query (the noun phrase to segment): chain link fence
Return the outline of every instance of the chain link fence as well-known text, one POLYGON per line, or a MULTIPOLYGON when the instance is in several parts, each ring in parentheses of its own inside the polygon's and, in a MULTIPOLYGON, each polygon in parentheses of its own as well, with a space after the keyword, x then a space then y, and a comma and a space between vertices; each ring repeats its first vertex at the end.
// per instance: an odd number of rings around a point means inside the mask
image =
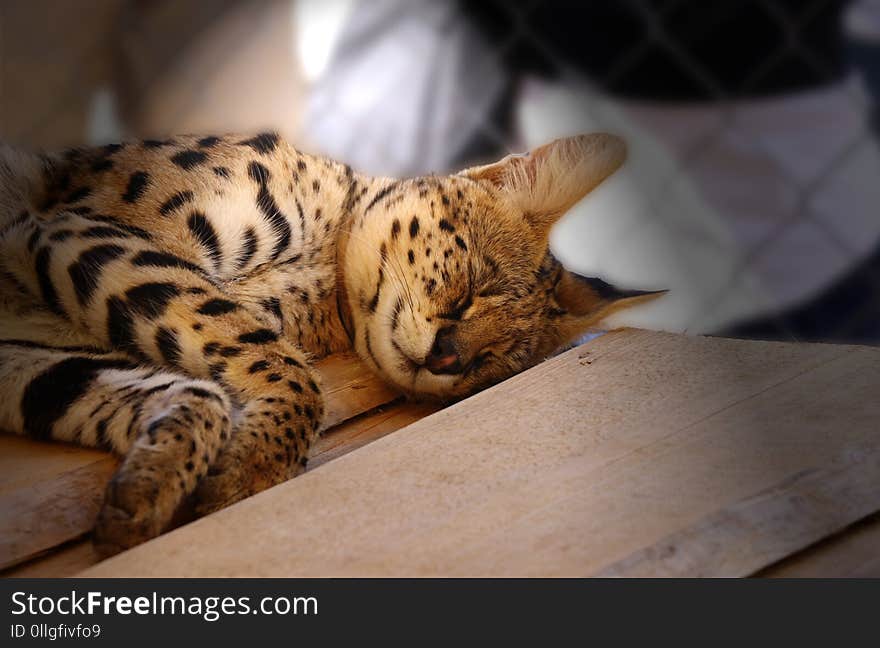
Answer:
POLYGON ((665 303, 619 322, 665 329, 774 339, 876 342, 880 339, 880 196, 876 189, 880 163, 874 119, 879 48, 871 44, 880 32, 880 9, 870 2, 755 0, 724 0, 708 3, 685 0, 572 3, 534 0, 480 3, 401 3, 355 3, 325 75, 316 83, 307 128, 322 149, 373 170, 405 175, 450 170, 524 149, 550 137, 588 130, 612 130, 630 141, 632 163, 622 179, 559 225, 553 248, 574 268, 634 283, 663 283, 673 291, 665 303), (399 125, 419 120, 419 130, 399 125), (354 138, 345 124, 358 123, 354 138))
MULTIPOLYGON (((638 287, 671 287, 671 296, 621 322, 671 330, 793 340, 880 342, 880 157, 876 137, 876 93, 880 86, 880 2, 834 0, 684 0, 423 2, 418 0, 344 1, 327 65, 280 98, 262 90, 297 85, 269 63, 297 68, 296 51, 278 26, 304 22, 294 5, 311 5, 315 12, 341 2, 201 0, 187 4, 93 1, 92 21, 106 8, 107 20, 91 33, 84 25, 76 56, 62 52, 70 73, 55 85, 54 102, 31 106, 16 84, 16 69, 28 58, 10 51, 9 39, 34 27, 16 24, 9 5, 0 16, 5 38, 3 104, 18 102, 37 115, 17 139, 26 143, 84 109, 101 77, 115 94, 121 137, 161 136, 162 131, 275 127, 297 138, 304 148, 340 157, 368 172, 411 175, 452 170, 536 145, 549 138, 586 130, 610 130, 626 136, 631 148, 630 165, 556 227, 552 243, 560 258, 576 270, 638 287), (237 69, 248 90, 231 93, 214 68, 237 69), (161 82, 173 68, 185 71, 175 85, 161 82), (211 36, 220 44, 213 49, 199 45, 211 36), (190 119, 199 110, 213 114, 210 119, 190 119), (167 99, 185 88, 185 101, 167 99)), ((70 3, 42 1, 42 14, 58 16, 70 3)), ((315 24, 294 24, 299 42, 315 24)))

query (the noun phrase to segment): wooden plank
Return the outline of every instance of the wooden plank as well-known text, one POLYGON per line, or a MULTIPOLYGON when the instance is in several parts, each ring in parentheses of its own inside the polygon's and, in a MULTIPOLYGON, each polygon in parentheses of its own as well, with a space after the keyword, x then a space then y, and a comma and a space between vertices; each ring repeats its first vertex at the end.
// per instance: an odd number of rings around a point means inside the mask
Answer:
MULTIPOLYGON (((439 405, 431 403, 412 403, 402 402, 381 407, 374 411, 344 422, 325 432, 315 447, 308 469, 312 470, 317 467, 397 430, 437 410, 439 405)), ((99 562, 99 556, 92 550, 90 541, 85 539, 59 546, 57 551, 37 556, 2 573, 3 577, 64 577, 83 570, 99 562)), ((71 511, 82 514, 84 507, 77 503, 72 506, 66 501, 71 511)), ((101 500, 97 500, 92 507, 96 513, 101 500)), ((24 514, 34 516, 34 512, 25 510, 24 514)), ((45 543, 52 548, 59 543, 45 543)))
POLYGON ((36 483, 48 480, 62 473, 81 468, 106 459, 108 454, 101 451, 88 449, 62 443, 40 443, 27 438, 8 435, 1 435, 0 440, 0 497, 36 483), (35 450, 39 452, 35 461, 35 450))
POLYGON ((381 407, 376 411, 345 422, 326 432, 315 446, 308 467, 309 471, 315 468, 402 428, 440 409, 440 405, 433 403, 404 402, 390 406, 381 407))
POLYGON ((706 516, 695 523, 599 571, 597 575, 603 577, 662 577, 683 575, 705 577, 744 576, 807 546, 817 538, 827 537, 843 529, 853 521, 880 508, 880 445, 863 449, 849 449, 828 464, 803 471, 764 491, 706 516))
MULTIPOLYGON (((287 483, 104 562, 83 573, 90 576, 576 576, 596 574, 731 506, 824 464, 825 459, 869 446, 880 419, 880 349, 841 346, 776 344, 624 331, 604 336, 287 483)), ((731 567, 724 552, 714 553, 697 542, 707 568, 732 573, 750 573, 756 562, 731 567)), ((828 529, 795 515, 797 546, 819 539, 806 537, 828 529)), ((860 483, 858 463, 842 472, 860 483)))
MULTIPOLYGON (((0 438, 0 569, 17 564, 56 546, 79 537, 90 531, 102 500, 106 484, 118 464, 118 459, 104 452, 56 443, 46 443, 3 434, 0 438)), ((352 354, 346 353, 324 359, 315 365, 322 376, 327 402, 327 426, 336 425, 391 401, 398 396, 352 354)))
POLYGON ((77 537, 90 530, 100 507, 107 482, 115 471, 117 464, 116 458, 109 457, 62 473, 55 477, 6 494, 0 500, 0 568, 11 566, 38 553, 77 537))
POLYGON ((758 572, 755 576, 775 578, 880 578, 880 514, 875 514, 845 529, 841 532, 758 572))
POLYGON ((325 424, 328 428, 393 400, 399 396, 399 392, 392 389, 362 363, 356 354, 349 352, 328 357, 316 363, 316 368, 320 374, 324 390, 326 413, 325 424))
POLYGON ((49 553, 0 573, 0 577, 9 578, 59 578, 70 577, 99 562, 100 558, 95 551, 91 540, 87 538, 82 538, 52 549, 49 553))

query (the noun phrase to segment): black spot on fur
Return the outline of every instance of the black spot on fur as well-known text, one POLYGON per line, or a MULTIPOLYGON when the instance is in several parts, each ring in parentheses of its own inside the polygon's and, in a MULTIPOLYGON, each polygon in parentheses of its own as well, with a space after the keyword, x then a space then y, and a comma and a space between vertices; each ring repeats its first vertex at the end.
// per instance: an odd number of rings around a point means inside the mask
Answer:
POLYGON ((374 313, 378 305, 380 294, 380 288, 377 287, 377 289, 373 296, 367 305, 367 308, 370 313, 374 313))
POLYGON ((392 223, 391 234, 392 239, 397 239, 400 233, 401 229, 401 225, 399 220, 395 218, 392 223))
POLYGON ((300 394, 303 393, 303 388, 301 384, 297 381, 289 380, 288 383, 289 387, 296 393, 300 394))
POLYGON ((260 360, 255 362, 248 368, 248 372, 252 374, 269 369, 270 365, 266 360, 260 360))
POLYGON ((217 353, 220 347, 219 343, 215 341, 211 341, 213 342, 208 342, 203 345, 202 351, 204 355, 209 356, 217 353))
POLYGON ((274 383, 280 381, 283 377, 279 374, 275 373, 271 373, 266 376, 266 380, 270 383, 274 383))
POLYGON ((92 172, 96 173, 100 173, 106 171, 110 169, 114 166, 114 161, 106 157, 102 157, 93 161, 90 168, 92 172))
POLYGON ((392 320, 391 325, 392 331, 396 330, 399 324, 399 316, 404 304, 403 297, 398 297, 393 310, 392 315, 392 320))
POLYGON ((370 202, 364 210, 363 214, 366 215, 372 208, 377 203, 384 198, 394 190, 400 185, 400 181, 396 181, 387 186, 378 192, 370 202))
POLYGON ((409 250, 408 253, 408 260, 410 265, 413 265, 415 261, 415 255, 413 250, 409 250))
POLYGON ((181 350, 176 331, 163 327, 159 327, 156 332, 155 337, 155 341, 160 352, 166 363, 175 366, 180 362, 181 350))
POLYGON ((216 231, 207 218, 202 212, 194 211, 190 216, 187 223, 190 231, 206 251, 214 264, 215 268, 219 268, 222 262, 222 255, 219 240, 216 231))
POLYGON ((188 203, 193 201, 194 197, 193 192, 188 190, 176 193, 167 200, 160 206, 159 211, 164 217, 188 203))
POLYGON ((130 203, 136 203, 145 193, 150 181, 149 174, 143 171, 137 171, 131 175, 125 192, 122 196, 123 201, 130 203))
POLYGON ((228 179, 230 176, 230 172, 228 168, 222 166, 218 166, 212 168, 213 173, 218 177, 225 179, 228 179))
POLYGON ((156 283, 145 283, 131 288, 125 292, 125 296, 131 309, 150 319, 154 319, 163 315, 168 304, 172 299, 180 294, 180 290, 174 283, 156 283))
POLYGON ((89 215, 88 220, 96 221, 106 223, 117 229, 145 240, 150 240, 152 237, 149 232, 143 229, 120 221, 112 216, 100 215, 89 215))
POLYGON ((206 148, 210 148, 214 146, 221 141, 219 137, 215 136, 207 136, 199 139, 197 143, 199 147, 206 148))
POLYGON ((12 339, 0 339, 0 345, 6 345, 19 346, 27 348, 40 349, 73 353, 80 353, 99 354, 106 353, 107 349, 91 346, 59 345, 51 345, 38 343, 30 340, 12 339))
POLYGON ((302 205, 299 200, 295 200, 297 210, 302 232, 305 232, 306 226, 306 221, 304 211, 302 205))
POLYGON ((218 402, 223 403, 223 399, 217 394, 203 388, 191 386, 184 389, 184 392, 197 397, 218 402))
POLYGON ((134 368, 134 364, 125 360, 71 357, 54 364, 31 381, 25 389, 20 406, 26 433, 39 439, 50 439, 55 422, 62 418, 76 401, 87 392, 98 373, 105 369, 127 369, 134 368))
POLYGON ((450 232, 455 232, 455 228, 449 221, 445 219, 441 219, 439 222, 439 226, 442 230, 450 232))
POLYGON ((456 235, 454 239, 456 244, 459 247, 463 250, 466 251, 468 250, 467 246, 463 239, 460 236, 456 235))
POLYGON ((73 236, 74 232, 71 230, 63 229, 65 230, 59 230, 54 232, 49 236, 49 240, 55 242, 62 242, 73 236))
POLYGON ((270 176, 269 170, 261 163, 254 161, 248 165, 248 175, 258 184, 257 205, 265 219, 271 224, 273 231, 276 236, 276 243, 271 257, 274 261, 289 245, 291 238, 291 230, 288 219, 280 210, 268 187, 268 183, 270 176))
POLYGON ((133 348, 134 342, 133 322, 132 317, 124 301, 118 297, 112 296, 107 299, 107 328, 109 341, 113 347, 117 348, 126 349, 133 348))
POLYGON ((276 333, 268 329, 258 329, 238 336, 238 341, 242 343, 259 344, 264 344, 276 341, 278 337, 276 333))
POLYGON ((212 379, 217 382, 222 384, 223 379, 223 375, 226 370, 227 366, 225 362, 220 362, 209 365, 209 372, 212 379))
POLYGON ((65 203, 75 203, 88 197, 92 194, 90 187, 81 187, 72 191, 64 200, 65 203))
POLYGON ((206 301, 198 308, 197 313, 205 315, 214 316, 225 314, 236 310, 240 307, 236 303, 225 299, 217 298, 206 301))
POLYGON ((411 238, 415 238, 419 232, 420 226, 418 218, 415 215, 410 222, 409 231, 411 238))
POLYGON ((302 364, 293 358, 292 358, 288 356, 284 356, 283 359, 284 363, 288 365, 300 368, 302 368, 302 364))
POLYGON ((140 393, 143 397, 147 397, 160 392, 165 391, 176 383, 173 381, 162 385, 158 385, 142 391, 140 393))
POLYGON ((136 266, 165 267, 175 267, 190 270, 204 275, 204 270, 200 267, 181 258, 171 254, 153 251, 140 251, 132 260, 132 264, 136 266))
POLYGON ((204 152, 195 150, 188 149, 179 152, 170 158, 173 163, 185 170, 189 170, 205 162, 207 156, 204 152))
POLYGON ((277 134, 269 132, 271 133, 262 133, 250 139, 239 142, 239 144, 249 146, 259 153, 264 155, 272 152, 276 148, 279 138, 277 134))
POLYGON ((245 239, 238 257, 236 264, 237 268, 242 268, 246 266, 257 252, 258 248, 258 241, 255 230, 251 227, 245 231, 245 239))
POLYGON ((51 252, 50 248, 44 247, 37 252, 35 260, 35 269, 43 301, 47 308, 52 312, 61 316, 65 316, 57 291, 52 281, 50 272, 51 252))
POLYGON ((240 347, 232 346, 225 346, 219 349, 219 354, 223 357, 235 357, 241 354, 242 350, 240 347))
POLYGON ((279 321, 283 321, 283 316, 280 299, 276 297, 272 297, 262 301, 262 306, 268 311, 274 315, 279 321))
POLYGON ((87 305, 94 291, 97 287, 104 266, 125 253, 125 249, 117 245, 108 244, 92 247, 82 252, 74 263, 68 267, 68 273, 70 277, 79 303, 83 306, 87 305))
POLYGON ((109 441, 107 435, 107 429, 108 419, 106 418, 98 421, 95 428, 96 438, 96 446, 104 448, 109 447, 109 441))
POLYGON ((79 232, 79 236, 82 238, 127 238, 129 234, 119 228, 105 225, 100 226, 93 226, 79 232))
POLYGON ((253 161, 248 164, 248 175, 253 181, 259 185, 263 185, 267 184, 271 177, 271 175, 267 167, 261 163, 256 161, 253 161))
POLYGON ((29 252, 33 252, 42 234, 42 230, 38 228, 29 236, 26 246, 29 252))

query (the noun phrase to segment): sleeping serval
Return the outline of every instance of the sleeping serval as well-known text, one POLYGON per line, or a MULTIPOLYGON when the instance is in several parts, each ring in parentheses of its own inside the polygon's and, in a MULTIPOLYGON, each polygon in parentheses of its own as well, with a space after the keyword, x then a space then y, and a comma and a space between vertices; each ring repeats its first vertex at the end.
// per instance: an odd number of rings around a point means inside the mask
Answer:
POLYGON ((107 490, 93 537, 103 553, 118 551, 160 534, 183 499, 193 493, 198 514, 206 514, 294 476, 304 467, 322 424, 321 384, 310 361, 352 347, 375 372, 413 397, 457 398, 499 381, 540 361, 619 307, 654 297, 655 293, 617 290, 601 280, 580 277, 562 268, 547 249, 552 223, 624 162, 625 147, 617 137, 598 133, 559 140, 528 153, 452 175, 401 180, 367 177, 342 164, 301 153, 272 132, 251 137, 175 137, 39 156, 0 148, 0 430, 110 449, 125 458, 107 490))

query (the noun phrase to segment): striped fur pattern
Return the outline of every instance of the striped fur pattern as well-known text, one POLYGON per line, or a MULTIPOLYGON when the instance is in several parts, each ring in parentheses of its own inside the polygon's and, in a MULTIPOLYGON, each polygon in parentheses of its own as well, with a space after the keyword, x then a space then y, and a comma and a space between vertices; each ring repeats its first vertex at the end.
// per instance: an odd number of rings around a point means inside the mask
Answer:
POLYGON ((0 428, 12 432, 109 449, 125 458, 108 488, 94 534, 99 549, 110 554, 155 536, 165 529, 182 500, 194 494, 198 513, 208 513, 292 477, 302 470, 321 428, 324 409, 319 378, 310 366, 314 359, 352 347, 387 380, 413 396, 448 398, 468 394, 537 362, 618 305, 642 297, 565 272, 546 249, 551 222, 622 162, 622 146, 614 137, 594 135, 562 140, 527 155, 450 176, 398 180, 366 177, 341 164, 299 152, 272 132, 249 136, 187 136, 36 155, 0 148, 0 428), (541 192, 553 199, 543 206, 541 192))

